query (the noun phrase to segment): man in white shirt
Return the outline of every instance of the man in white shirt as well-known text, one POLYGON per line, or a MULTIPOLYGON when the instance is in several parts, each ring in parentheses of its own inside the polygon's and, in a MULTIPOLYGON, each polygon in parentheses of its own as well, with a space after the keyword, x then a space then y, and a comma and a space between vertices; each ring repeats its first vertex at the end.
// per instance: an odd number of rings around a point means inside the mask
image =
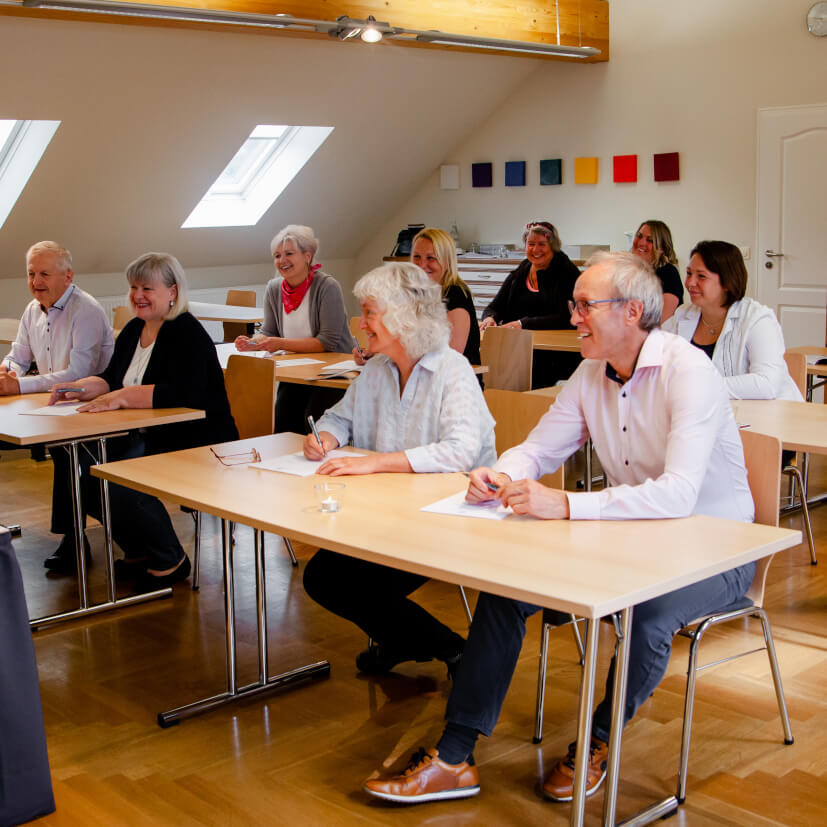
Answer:
MULTIPOLYGON (((577 280, 570 312, 580 335, 584 360, 527 440, 504 454, 493 467, 474 470, 466 499, 477 503, 491 498, 487 483, 497 486, 497 496, 516 513, 543 519, 634 519, 683 517, 695 513, 751 521, 754 515, 740 440, 722 378, 706 356, 684 340, 658 330, 662 306, 661 285, 648 264, 630 252, 595 255, 588 270, 577 280), (535 481, 555 469, 590 436, 612 486, 599 492, 579 493, 552 490, 535 481)), ((446 727, 435 749, 417 751, 402 775, 367 780, 364 790, 380 798, 410 802, 474 796, 479 790, 479 776, 472 757, 478 734, 492 734, 521 649, 526 619, 540 607, 482 593, 446 710, 446 727)), ((723 608, 742 597, 753 580, 755 564, 749 564, 634 607, 624 724, 650 696, 666 672, 675 631, 699 615, 723 608)), ((605 775, 615 660, 609 669, 606 695, 594 713, 586 794, 596 792, 605 775)), ((558 761, 544 783, 544 795, 555 801, 571 801, 575 745, 571 744, 568 755, 558 761)))
MULTIPOLYGON (((24 311, 15 342, 0 364, 0 396, 47 391, 57 385, 101 372, 107 365, 114 349, 113 332, 103 309, 93 297, 74 285, 71 253, 61 245, 51 241, 41 241, 31 247, 26 256, 28 286, 34 298, 24 311), (38 375, 26 375, 33 362, 37 365, 38 375)), ((63 489, 65 482, 53 484, 52 532, 65 535, 57 551, 43 563, 51 571, 72 571, 76 567, 70 491, 63 489)), ((69 480, 65 449, 54 449, 55 481, 69 480)))

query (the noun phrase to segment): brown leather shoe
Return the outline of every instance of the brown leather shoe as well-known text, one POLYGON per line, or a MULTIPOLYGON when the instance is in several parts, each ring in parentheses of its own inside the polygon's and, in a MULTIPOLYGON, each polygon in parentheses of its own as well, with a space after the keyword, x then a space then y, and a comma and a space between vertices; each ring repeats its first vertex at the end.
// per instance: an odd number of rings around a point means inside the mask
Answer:
MULTIPOLYGON (((572 800, 573 795, 576 742, 569 744, 568 755, 557 762, 545 780, 543 786, 543 792, 546 798, 559 802, 567 802, 572 800)), ((607 743, 592 737, 590 747, 587 772, 586 789, 586 797, 590 796, 598 789, 605 777, 607 765, 608 748, 607 743)))
POLYGON ((413 754, 407 767, 402 774, 384 778, 370 779, 365 782, 363 789, 372 795, 382 799, 402 803, 419 803, 440 800, 470 797, 479 793, 479 775, 476 766, 467 761, 457 765, 448 764, 438 759, 438 752, 435 748, 429 751, 421 748, 413 754))

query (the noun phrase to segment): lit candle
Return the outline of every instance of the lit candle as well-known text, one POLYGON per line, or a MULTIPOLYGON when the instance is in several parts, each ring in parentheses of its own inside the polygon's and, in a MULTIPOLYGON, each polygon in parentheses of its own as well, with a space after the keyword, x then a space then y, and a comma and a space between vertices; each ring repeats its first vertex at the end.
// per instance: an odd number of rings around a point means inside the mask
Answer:
POLYGON ((339 510, 339 502, 330 495, 322 501, 321 506, 321 510, 325 512, 335 512, 339 510))

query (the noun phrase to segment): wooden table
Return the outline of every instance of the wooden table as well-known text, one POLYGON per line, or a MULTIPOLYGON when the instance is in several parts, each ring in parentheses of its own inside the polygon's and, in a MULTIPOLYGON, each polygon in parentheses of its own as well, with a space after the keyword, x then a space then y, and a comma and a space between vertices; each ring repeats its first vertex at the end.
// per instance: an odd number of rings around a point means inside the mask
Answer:
POLYGON ((264 316, 263 308, 199 302, 189 301, 189 312, 197 318, 204 321, 259 323, 263 322, 264 316))
MULTIPOLYGON (((468 483, 461 474, 382 474, 341 478, 346 486, 339 513, 318 512, 313 487, 316 477, 301 478, 243 467, 223 467, 206 447, 95 466, 93 475, 219 516, 224 521, 233 521, 382 564, 591 618, 620 612, 624 633, 618 648, 618 678, 615 682, 613 720, 619 720, 625 697, 630 623, 633 605, 800 543, 801 532, 701 516, 671 520, 615 521, 543 521, 513 516, 501 521, 442 516, 419 511, 421 507, 463 489, 468 483)), ((232 593, 232 550, 223 529, 227 655, 227 692, 164 715, 191 714, 271 689, 270 680, 283 682, 305 678, 323 670, 326 664, 313 664, 271 680, 261 665, 261 652, 266 650, 266 615, 260 625, 259 683, 240 689, 235 685, 234 603, 232 593)), ((588 748, 594 694, 599 622, 589 624, 579 708, 575 785, 571 824, 582 825, 588 748)), ((266 458, 299 449, 300 436, 280 434, 225 445, 224 452, 239 452, 254 447, 266 458)), ((603 821, 613 824, 622 727, 613 727, 603 821)), ((267 605, 259 592, 258 605, 267 605)))
POLYGON ((51 448, 64 447, 69 452, 73 505, 74 530, 78 564, 77 568, 79 599, 79 609, 33 619, 30 626, 36 627, 97 613, 172 594, 169 588, 153 592, 116 599, 112 555, 111 528, 109 524, 107 484, 102 485, 104 531, 106 543, 106 574, 108 598, 105 602, 89 606, 88 599, 86 565, 82 539, 83 535, 80 483, 79 446, 87 442, 97 442, 104 462, 106 458, 106 442, 108 438, 124 434, 130 430, 205 418, 205 411, 185 408, 151 409, 123 409, 108 412, 75 414, 67 416, 43 416, 21 415, 28 411, 45 406, 49 398, 48 392, 0 397, 0 439, 23 446, 45 443, 51 448))
POLYGON ((14 342, 17 335, 19 324, 19 319, 0 318, 0 344, 10 344, 14 342))
POLYGON ((548 350, 580 353, 580 340, 577 330, 571 329, 565 329, 561 330, 533 330, 533 348, 536 350, 548 350))
MULTIPOLYGON (((818 365, 808 363, 807 370, 807 388, 806 397, 807 401, 812 401, 812 394, 814 390, 827 384, 827 364, 818 365), (814 377, 821 377, 822 381, 818 382, 814 377)), ((816 356, 823 358, 827 358, 827 347, 815 346, 804 346, 800 347, 790 348, 790 352, 801 353, 808 357, 816 356)), ((823 402, 827 403, 827 391, 823 402)))

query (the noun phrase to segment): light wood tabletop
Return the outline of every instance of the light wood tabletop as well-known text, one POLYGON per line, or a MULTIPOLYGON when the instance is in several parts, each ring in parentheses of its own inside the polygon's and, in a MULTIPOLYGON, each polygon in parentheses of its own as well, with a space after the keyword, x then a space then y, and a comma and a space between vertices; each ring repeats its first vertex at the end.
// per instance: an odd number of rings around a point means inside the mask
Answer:
POLYGON ((561 330, 533 330, 533 348, 536 350, 549 350, 571 352, 580 352, 580 342, 577 331, 573 329, 565 329, 561 330))
POLYGON ((753 430, 780 438, 784 449, 809 453, 827 454, 827 406, 815 403, 781 400, 733 400, 732 405, 736 420, 740 424, 748 425, 753 430))
POLYGON ((99 413, 81 413, 65 416, 26 415, 28 411, 46 406, 50 393, 37 393, 12 396, 0 397, 0 439, 24 446, 29 445, 98 436, 128 430, 205 418, 205 411, 186 408, 146 409, 124 409, 99 413))
POLYGON ((260 323, 264 318, 263 308, 189 301, 189 312, 197 318, 204 321, 260 323))
MULTIPOLYGON (((319 477, 298 477, 246 467, 223 467, 206 447, 96 466, 92 474, 243 524, 421 574, 592 617, 600 617, 800 542, 800 532, 697 516, 679 520, 610 521, 543 521, 512 516, 500 521, 423 513, 419 508, 465 488, 467 482, 461 474, 389 474, 341 477, 346 486, 339 514, 319 513, 313 487, 319 477)), ((265 459, 300 449, 300 437, 280 434, 228 444, 228 453, 256 448, 265 459)))
POLYGON ((0 344, 10 344, 15 341, 17 335, 19 324, 19 319, 4 318, 0 318, 0 344))

